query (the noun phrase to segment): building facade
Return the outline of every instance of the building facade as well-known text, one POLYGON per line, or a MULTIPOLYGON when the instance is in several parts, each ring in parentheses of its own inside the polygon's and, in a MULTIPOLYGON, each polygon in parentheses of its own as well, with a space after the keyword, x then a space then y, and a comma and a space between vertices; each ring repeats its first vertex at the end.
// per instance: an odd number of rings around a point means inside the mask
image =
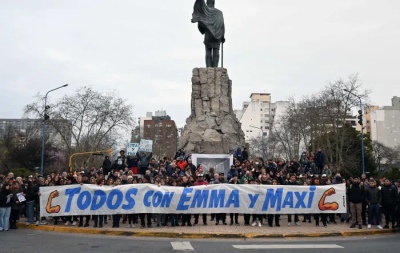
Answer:
POLYGON ((381 108, 375 110, 371 112, 370 120, 371 130, 371 140, 376 141, 390 148, 394 148, 400 145, 400 97, 396 96, 392 98, 392 106, 385 106, 381 108))
MULTIPOLYGON (((16 135, 18 142, 22 143, 26 140, 30 138, 42 138, 42 119, 28 119, 0 119, 0 139, 2 139, 8 134, 12 131, 16 135)), ((52 120, 51 124, 49 123, 46 124, 46 132, 47 140, 51 140, 54 146, 57 146, 62 149, 65 145, 65 140, 71 141, 71 122, 64 120, 52 120), (58 132, 59 130, 62 134, 62 135, 58 132)), ((68 143, 70 146, 71 142, 68 143)))
MULTIPOLYGON (((176 126, 175 121, 170 118, 165 111, 157 111, 153 117, 151 113, 147 113, 146 117, 140 118, 139 133, 141 139, 147 139, 153 141, 153 153, 155 157, 161 158, 165 156, 169 157, 173 157, 177 149, 178 139, 178 130, 176 126)), ((136 129, 135 133, 139 132, 137 130, 136 129)))
POLYGON ((250 101, 243 102, 241 110, 235 110, 236 117, 237 117, 241 124, 243 132, 245 133, 245 139, 247 143, 254 138, 260 138, 263 134, 265 138, 268 137, 273 126, 274 121, 278 120, 282 116, 284 115, 289 105, 289 101, 278 101, 274 103, 271 102, 271 93, 252 93, 250 96, 250 101))

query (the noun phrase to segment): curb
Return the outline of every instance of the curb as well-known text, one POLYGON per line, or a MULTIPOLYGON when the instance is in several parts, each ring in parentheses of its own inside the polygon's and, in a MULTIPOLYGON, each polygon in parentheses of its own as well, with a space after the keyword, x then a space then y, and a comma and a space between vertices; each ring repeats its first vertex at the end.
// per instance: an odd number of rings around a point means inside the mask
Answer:
POLYGON ((19 223, 19 228, 43 231, 48 231, 64 233, 90 234, 95 235, 121 236, 150 237, 178 238, 193 239, 248 239, 271 238, 304 238, 327 237, 340 237, 372 235, 398 233, 400 230, 393 230, 389 229, 383 230, 374 230, 352 231, 323 232, 317 233, 280 233, 266 234, 256 233, 252 234, 246 233, 247 234, 239 233, 235 234, 207 233, 189 233, 167 232, 157 232, 149 231, 151 232, 129 231, 118 231, 110 229, 101 229, 85 228, 69 227, 46 225, 39 225, 41 226, 31 225, 26 226, 24 223, 19 223))

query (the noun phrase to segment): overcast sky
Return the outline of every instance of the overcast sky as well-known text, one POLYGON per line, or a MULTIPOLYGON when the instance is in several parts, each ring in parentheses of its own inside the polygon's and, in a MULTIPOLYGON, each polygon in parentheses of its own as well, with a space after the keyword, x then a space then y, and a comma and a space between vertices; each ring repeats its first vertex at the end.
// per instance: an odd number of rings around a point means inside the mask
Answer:
MULTIPOLYGON (((135 118, 163 108, 181 128, 190 112, 191 78, 192 68, 205 66, 203 39, 196 26, 190 22, 195 0, 0 0, 0 118, 21 118, 24 105, 34 101, 34 95, 68 83, 69 87, 51 93, 52 101, 82 86, 90 86, 99 91, 116 90, 134 106, 135 118)), ((366 89, 371 90, 370 101, 379 106, 390 105, 390 99, 395 95, 400 96, 400 0, 393 0, 216 0, 216 7, 224 12, 226 30, 225 57, 224 64, 233 83, 233 103, 235 109, 240 109, 243 101, 247 100, 252 92, 271 92, 273 101, 284 100, 290 97, 300 98, 304 95, 319 91, 329 82, 358 73, 366 89)))

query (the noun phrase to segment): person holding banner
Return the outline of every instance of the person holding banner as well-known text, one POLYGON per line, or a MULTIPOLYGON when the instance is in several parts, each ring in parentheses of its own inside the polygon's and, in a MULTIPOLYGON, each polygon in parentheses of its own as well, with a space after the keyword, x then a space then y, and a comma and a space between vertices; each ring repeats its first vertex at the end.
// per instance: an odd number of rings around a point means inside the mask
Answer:
MULTIPOLYGON (((214 180, 210 183, 213 184, 221 184, 225 183, 224 178, 224 173, 215 173, 214 176, 214 180)), ((216 218, 216 222, 215 225, 219 225, 219 223, 221 220, 223 224, 226 225, 227 225, 226 220, 226 213, 217 213, 215 217, 216 218)))
MULTIPOLYGON (((140 213, 139 215, 141 223, 141 228, 145 228, 146 226, 145 217, 146 219, 148 228, 152 228, 152 214, 150 213, 140 213)), ((151 179, 149 175, 144 175, 146 176, 142 177, 142 183, 145 184, 149 184, 151 183, 151 179)))
MULTIPOLYGON (((230 223, 231 227, 233 224, 233 220, 235 221, 235 225, 239 226, 240 225, 238 221, 238 218, 239 214, 237 213, 230 213, 230 223)), ((229 184, 239 184, 238 177, 237 179, 237 174, 233 174, 233 176, 229 182, 229 184)))
MULTIPOLYGON (((194 186, 203 186, 208 185, 208 183, 205 179, 204 181, 204 175, 202 172, 197 175, 197 181, 194 182, 194 186)), ((202 214, 202 218, 203 224, 205 226, 209 225, 207 223, 207 214, 202 214)), ((199 214, 195 214, 194 216, 195 222, 194 220, 194 225, 197 225, 198 223, 199 218, 199 214)), ((218 224, 218 219, 217 222, 218 224)), ((217 223, 216 225, 218 225, 217 223)))
MULTIPOLYGON (((103 227, 103 223, 104 217, 103 215, 93 215, 92 217, 94 221, 94 226, 92 227, 97 228, 97 227, 101 228, 103 227)), ((105 186, 105 179, 101 178, 99 179, 97 179, 96 185, 102 187, 104 184, 105 186)))
MULTIPOLYGON (((273 227, 273 222, 275 219, 275 225, 276 227, 280 227, 280 215, 278 214, 268 214, 267 217, 269 227, 273 227)), ((279 185, 279 183, 277 179, 272 179, 272 185, 279 185)))
MULTIPOLYGON (((253 221, 252 225, 253 227, 255 226, 262 227, 263 217, 265 215, 261 214, 253 214, 253 221)), ((260 179, 259 181, 258 179, 254 181, 254 184, 259 185, 261 184, 260 179)))
MULTIPOLYGON (((286 185, 299 185, 297 181, 296 180, 296 174, 289 174, 289 177, 290 175, 289 181, 286 182, 286 185)), ((299 216, 298 214, 294 214, 294 220, 296 225, 298 226, 300 225, 299 220, 299 216)), ((292 215, 290 214, 287 215, 288 219, 288 226, 291 226, 292 219, 292 215)))
MULTIPOLYGON (((327 221, 328 215, 325 213, 322 213, 318 214, 314 214, 315 225, 318 227, 319 227, 320 217, 324 227, 327 227, 327 221)), ((323 183, 320 178, 316 178, 318 177, 314 178, 311 184, 311 185, 317 186, 323 185, 323 183)))
MULTIPOLYGON (((181 226, 185 226, 186 225, 190 227, 192 226, 191 221, 191 214, 188 214, 184 213, 186 214, 182 214, 182 222, 181 226)), ((187 188, 192 186, 192 183, 190 182, 188 177, 184 176, 182 178, 182 182, 181 187, 187 188)))

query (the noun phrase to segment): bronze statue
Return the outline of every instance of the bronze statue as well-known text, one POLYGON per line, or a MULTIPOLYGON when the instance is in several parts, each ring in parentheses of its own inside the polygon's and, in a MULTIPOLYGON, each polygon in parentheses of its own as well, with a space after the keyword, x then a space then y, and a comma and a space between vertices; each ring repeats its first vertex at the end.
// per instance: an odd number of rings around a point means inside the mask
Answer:
MULTIPOLYGON (((220 45, 225 42, 225 28, 224 23, 223 14, 219 9, 214 8, 215 4, 215 0, 207 0, 207 5, 205 4, 205 0, 196 0, 194 5, 194 9, 191 22, 194 23, 198 22, 198 28, 202 35, 204 33, 204 42, 206 50, 206 67, 218 67, 219 60, 220 56, 220 45)), ((223 57, 223 44, 222 46, 222 59, 223 57)), ((223 64, 223 58, 222 60, 222 66, 223 64)))

